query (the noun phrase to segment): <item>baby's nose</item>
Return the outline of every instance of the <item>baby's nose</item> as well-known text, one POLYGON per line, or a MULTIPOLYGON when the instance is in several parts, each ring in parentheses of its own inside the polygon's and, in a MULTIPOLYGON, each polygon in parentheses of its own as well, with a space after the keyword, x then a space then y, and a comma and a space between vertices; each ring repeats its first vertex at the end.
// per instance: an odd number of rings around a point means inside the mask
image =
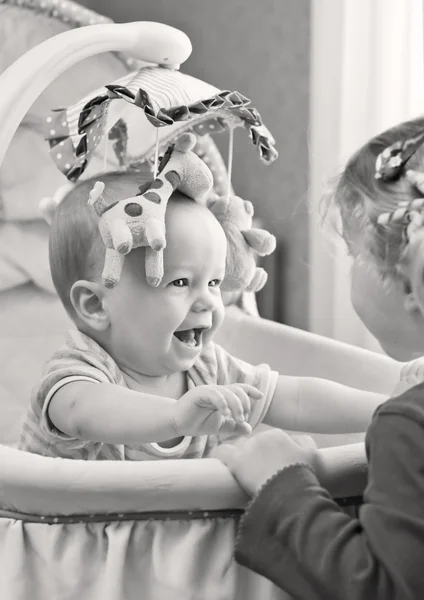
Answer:
POLYGON ((195 301, 193 306, 193 310, 198 311, 211 311, 215 310, 216 306, 216 299, 209 289, 199 294, 195 301))

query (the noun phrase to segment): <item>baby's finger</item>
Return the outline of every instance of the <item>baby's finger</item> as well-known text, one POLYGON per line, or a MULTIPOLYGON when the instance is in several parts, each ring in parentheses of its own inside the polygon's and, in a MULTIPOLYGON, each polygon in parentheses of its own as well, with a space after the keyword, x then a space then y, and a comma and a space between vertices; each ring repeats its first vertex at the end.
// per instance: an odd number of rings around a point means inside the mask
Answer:
MULTIPOLYGON (((206 397, 209 403, 214 407, 225 417, 229 416, 231 415, 231 411, 224 394, 220 389, 214 388, 209 388, 207 391, 206 397)), ((222 388, 223 391, 226 388, 222 388)))

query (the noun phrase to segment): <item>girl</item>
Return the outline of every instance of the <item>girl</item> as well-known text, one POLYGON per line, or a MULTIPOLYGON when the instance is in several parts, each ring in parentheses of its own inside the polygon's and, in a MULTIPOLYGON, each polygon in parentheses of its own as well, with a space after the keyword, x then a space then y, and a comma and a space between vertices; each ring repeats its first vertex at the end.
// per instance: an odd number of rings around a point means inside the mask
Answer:
POLYGON ((333 200, 341 215, 344 238, 353 262, 351 276, 351 296, 354 309, 388 354, 400 360, 417 360, 406 370, 414 386, 381 405, 376 411, 366 436, 366 447, 369 466, 368 481, 358 519, 346 515, 319 484, 320 470, 318 455, 312 439, 294 441, 282 431, 272 430, 231 446, 226 444, 216 449, 214 455, 225 463, 243 488, 252 495, 257 494, 242 519, 235 554, 236 560, 270 579, 298 600, 418 600, 424 596, 424 571, 422 565, 424 550, 424 383, 419 383, 420 361, 417 357, 424 354, 424 201, 424 189, 424 117, 397 126, 372 139, 351 158, 336 187, 333 200))

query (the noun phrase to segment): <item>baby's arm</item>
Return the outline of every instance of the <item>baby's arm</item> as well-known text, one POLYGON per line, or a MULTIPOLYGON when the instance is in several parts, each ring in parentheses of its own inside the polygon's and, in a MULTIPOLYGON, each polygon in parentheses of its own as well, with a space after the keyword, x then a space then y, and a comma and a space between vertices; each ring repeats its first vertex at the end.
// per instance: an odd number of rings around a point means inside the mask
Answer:
POLYGON ((358 390, 327 380, 317 378, 284 376, 280 374, 272 401, 263 423, 288 430, 330 434, 357 433, 365 432, 368 427, 375 409, 387 399, 384 395, 358 390))
POLYGON ((48 408, 48 416, 54 427, 70 437, 90 441, 95 441, 118 445, 123 444, 134 445, 142 443, 166 441, 176 436, 172 418, 176 400, 169 398, 140 393, 115 384, 90 382, 81 380, 65 384, 53 395, 48 408))
POLYGON ((205 435, 220 432, 225 426, 225 418, 233 419, 239 425, 241 432, 245 432, 245 421, 250 412, 250 399, 258 399, 262 394, 249 385, 217 386, 210 385, 200 386, 189 391, 179 400, 134 391, 117 385, 84 381, 65 383, 52 397, 48 409, 48 416, 54 426, 64 434, 77 439, 115 444, 134 445, 151 442, 160 442, 184 435, 205 435))

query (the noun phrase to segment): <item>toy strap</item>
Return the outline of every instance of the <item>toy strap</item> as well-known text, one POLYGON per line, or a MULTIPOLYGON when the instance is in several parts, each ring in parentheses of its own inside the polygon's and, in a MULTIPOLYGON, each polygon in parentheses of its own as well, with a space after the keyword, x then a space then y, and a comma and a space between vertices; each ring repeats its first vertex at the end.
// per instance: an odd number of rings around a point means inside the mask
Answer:
POLYGON ((234 128, 230 126, 229 133, 229 141, 228 160, 228 164, 227 171, 228 175, 227 186, 227 194, 226 192, 227 201, 228 203, 232 190, 232 168, 233 164, 234 142, 234 128))

